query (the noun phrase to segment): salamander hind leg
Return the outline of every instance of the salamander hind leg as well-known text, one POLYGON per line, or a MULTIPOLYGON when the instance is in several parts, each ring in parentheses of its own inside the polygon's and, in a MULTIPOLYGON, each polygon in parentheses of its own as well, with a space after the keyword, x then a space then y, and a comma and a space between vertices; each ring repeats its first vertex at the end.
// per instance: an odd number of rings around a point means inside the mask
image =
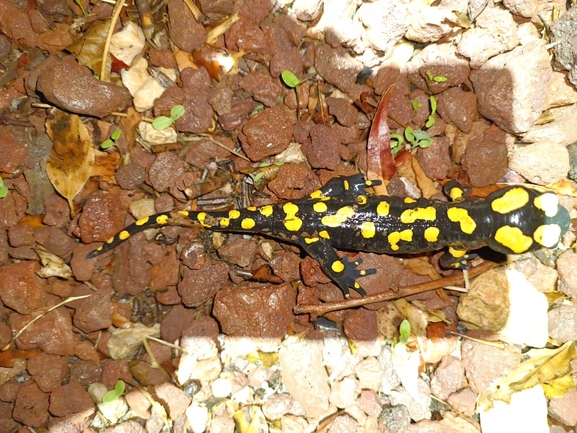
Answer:
POLYGON ((467 270, 468 266, 467 262, 477 257, 477 254, 473 253, 469 253, 465 250, 461 250, 451 247, 449 247, 448 251, 443 254, 440 259, 439 262, 441 266, 446 269, 454 269, 467 270))
POLYGON ((303 238, 300 244, 304 250, 320 264, 321 268, 343 292, 345 298, 350 298, 349 288, 352 288, 363 296, 368 295, 357 280, 362 277, 376 273, 376 269, 359 270, 357 267, 362 263, 362 258, 355 261, 349 261, 347 256, 340 258, 328 242, 322 238, 316 237, 303 238))
POLYGON ((463 187, 457 180, 453 179, 444 185, 443 190, 446 196, 450 198, 452 202, 459 202, 464 200, 469 195, 468 192, 472 189, 468 187, 463 187))

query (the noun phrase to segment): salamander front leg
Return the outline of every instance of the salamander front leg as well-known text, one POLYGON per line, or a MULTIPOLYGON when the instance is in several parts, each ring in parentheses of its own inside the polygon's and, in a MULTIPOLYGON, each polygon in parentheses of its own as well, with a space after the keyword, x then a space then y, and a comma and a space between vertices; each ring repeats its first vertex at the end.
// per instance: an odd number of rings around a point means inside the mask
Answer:
POLYGON ((468 275, 468 265, 467 261, 476 258, 477 254, 473 253, 469 253, 464 250, 459 250, 452 247, 449 247, 448 251, 443 254, 440 259, 439 262, 442 267, 448 269, 453 268, 462 270, 464 275, 465 287, 469 292, 470 286, 468 275))
POLYGON ((363 296, 368 295, 361 286, 357 279, 364 276, 376 273, 376 269, 360 270, 356 267, 362 263, 362 259, 350 262, 347 256, 340 258, 330 244, 320 237, 311 237, 309 238, 303 238, 300 244, 306 252, 320 264, 321 268, 338 286, 342 291, 346 299, 350 298, 349 288, 352 288, 363 296))
POLYGON ((312 198, 328 197, 333 197, 343 195, 355 195, 364 194, 367 192, 367 188, 379 185, 383 182, 377 180, 371 181, 365 180, 364 175, 360 174, 351 176, 341 176, 331 179, 327 184, 317 191, 313 192, 311 195, 312 198))

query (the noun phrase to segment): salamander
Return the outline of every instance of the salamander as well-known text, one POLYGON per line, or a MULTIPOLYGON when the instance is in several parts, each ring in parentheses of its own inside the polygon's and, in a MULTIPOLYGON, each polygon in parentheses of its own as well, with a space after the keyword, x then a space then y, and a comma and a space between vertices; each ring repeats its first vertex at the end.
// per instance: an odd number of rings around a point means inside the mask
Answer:
POLYGON ((348 299, 349 287, 366 296, 358 278, 375 273, 374 269, 361 270, 357 268, 361 260, 349 261, 347 257, 340 258, 333 248, 350 250, 392 254, 410 254, 434 251, 448 247, 440 262, 443 267, 466 269, 466 262, 473 256, 467 252, 486 246, 500 253, 519 254, 545 247, 554 249, 570 226, 569 212, 560 204, 556 194, 544 188, 523 184, 506 186, 483 199, 468 196, 463 188, 452 180, 444 188, 451 201, 391 197, 369 194, 367 189, 379 182, 365 180, 362 175, 333 178, 322 188, 301 199, 277 204, 215 212, 177 210, 158 214, 138 220, 107 241, 104 245, 89 254, 89 259, 111 250, 134 234, 149 228, 167 225, 199 225, 209 230, 261 234, 299 245, 304 251, 318 261, 322 269, 339 287, 348 299))

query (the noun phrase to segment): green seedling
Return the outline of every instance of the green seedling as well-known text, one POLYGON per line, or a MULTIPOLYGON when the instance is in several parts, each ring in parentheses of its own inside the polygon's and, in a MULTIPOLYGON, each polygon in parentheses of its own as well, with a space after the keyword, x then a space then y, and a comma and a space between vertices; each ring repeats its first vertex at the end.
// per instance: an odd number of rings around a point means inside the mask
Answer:
POLYGON ((429 147, 433 143, 433 139, 424 131, 420 130, 416 130, 416 131, 409 127, 407 127, 404 132, 405 139, 411 144, 413 148, 417 147, 421 148, 425 148, 429 147))
POLYGON ((6 197, 6 196, 8 193, 8 188, 4 183, 2 178, 0 176, 0 199, 6 197))
POLYGON ((103 149, 107 149, 117 144, 117 141, 120 137, 122 133, 122 129, 117 129, 111 134, 110 138, 104 141, 100 146, 103 149))
POLYGON ((176 105, 170 109, 170 117, 166 116, 160 116, 154 119, 152 123, 152 127, 157 130, 165 129, 169 127, 175 123, 180 117, 182 117, 185 112, 184 106, 180 105, 176 105))
POLYGON ((393 156, 397 156, 396 155, 402 148, 405 141, 403 136, 398 134, 392 133, 391 135, 390 133, 391 147, 391 152, 393 156))
POLYGON ((251 113, 249 117, 253 117, 254 116, 264 109, 264 105, 262 104, 258 104, 255 108, 251 113))
POLYGON ((429 71, 427 71, 426 74, 427 78, 432 82, 442 83, 447 81, 447 77, 443 76, 435 76, 429 71))
POLYGON ((308 80, 308 78, 304 80, 300 81, 294 73, 289 70, 283 70, 281 74, 281 77, 283 81, 288 87, 292 88, 296 88, 301 84, 307 80, 308 80))
POLYGON ((405 345, 407 344, 411 329, 409 321, 405 318, 401 323, 399 329, 399 333, 400 335, 398 344, 405 345))
POLYGON ((435 116, 437 108, 437 102, 435 97, 434 96, 430 96, 429 101, 430 99, 431 109, 431 113, 428 118, 425 124, 425 127, 428 128, 432 127, 435 124, 436 120, 435 116))
POLYGON ((423 106, 416 100, 415 100, 411 102, 412 107, 415 112, 416 112, 423 106))
POLYGON ((115 385, 114 389, 109 391, 103 396, 102 401, 104 403, 110 403, 116 400, 122 396, 125 390, 125 384, 123 380, 118 380, 115 385))
POLYGON ((81 0, 74 0, 75 2, 80 8, 84 17, 88 16, 87 15, 86 11, 83 6, 81 0))

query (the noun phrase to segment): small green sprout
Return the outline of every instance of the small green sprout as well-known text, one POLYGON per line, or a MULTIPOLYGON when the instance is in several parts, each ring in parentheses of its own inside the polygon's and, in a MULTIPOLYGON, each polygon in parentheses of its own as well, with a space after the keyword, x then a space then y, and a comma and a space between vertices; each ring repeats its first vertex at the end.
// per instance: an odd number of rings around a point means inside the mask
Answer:
POLYGON ((173 124, 181 117, 182 117, 185 112, 184 106, 180 105, 176 105, 170 109, 170 117, 166 116, 160 116, 154 119, 152 123, 152 127, 157 130, 165 129, 169 127, 173 124))
POLYGON ((420 130, 416 130, 416 131, 409 127, 405 129, 404 135, 407 141, 414 147, 426 148, 430 146, 433 142, 432 138, 424 131, 420 130))
POLYGON ((425 127, 428 128, 432 127, 435 124, 436 120, 435 116, 437 108, 437 102, 435 97, 434 96, 430 96, 429 101, 430 99, 431 109, 431 113, 428 118, 425 124, 425 127))
POLYGON ((435 76, 429 71, 427 71, 426 74, 429 81, 440 83, 445 82, 447 81, 447 77, 443 76, 435 76))
POLYGON ((281 77, 283 81, 288 87, 292 88, 296 88, 306 80, 300 81, 294 73, 289 70, 283 70, 281 74, 281 77))
POLYGON ((407 342, 410 335, 410 324, 408 320, 404 319, 401 323, 401 324, 399 328, 399 335, 400 333, 398 345, 399 344, 404 345, 406 345, 407 342))
POLYGON ((264 109, 264 105, 262 104, 258 104, 251 113, 249 117, 253 117, 254 116, 264 109))
POLYGON ((0 199, 6 197, 6 196, 8 193, 8 188, 4 183, 2 178, 0 176, 0 199))
POLYGON ((103 396, 102 401, 104 403, 110 403, 116 400, 122 396, 125 390, 125 384, 123 380, 118 380, 115 385, 114 389, 109 391, 103 396))
POLYGON ((83 6, 81 0, 74 0, 75 2, 80 8, 84 17, 88 16, 87 15, 86 11, 83 6))
POLYGON ((416 100, 415 100, 411 102, 412 107, 415 112, 416 112, 423 106, 416 100))
POLYGON ((122 133, 122 129, 117 129, 111 134, 110 138, 101 143, 100 147, 103 149, 107 149, 117 144, 117 141, 120 137, 122 133))
POLYGON ((403 136, 398 134, 392 133, 391 135, 390 133, 391 145, 391 152, 393 156, 397 156, 395 155, 401 150, 405 140, 403 136))

